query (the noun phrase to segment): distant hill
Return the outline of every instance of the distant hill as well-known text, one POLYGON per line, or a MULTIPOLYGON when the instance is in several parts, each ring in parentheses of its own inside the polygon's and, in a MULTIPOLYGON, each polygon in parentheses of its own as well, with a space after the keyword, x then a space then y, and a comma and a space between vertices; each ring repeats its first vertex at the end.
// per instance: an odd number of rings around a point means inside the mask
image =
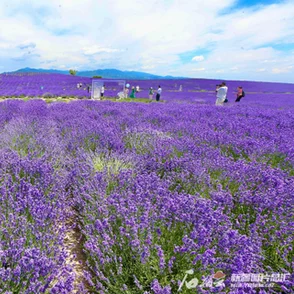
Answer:
POLYGON ((23 68, 13 72, 9 72, 12 73, 47 73, 64 74, 69 74, 69 71, 56 70, 52 69, 37 69, 26 67, 27 68, 23 68))
MULTIPOLYGON (((94 76, 102 76, 103 78, 116 79, 126 79, 130 80, 132 79, 145 80, 168 79, 180 79, 185 77, 162 76, 155 75, 143 72, 131 71, 122 71, 115 69, 96 69, 98 70, 88 71, 79 71, 77 72, 77 76, 88 77, 92 78, 94 76)), ((44 69, 24 68, 16 71, 13 73, 55 73, 69 75, 69 70, 64 71, 66 70, 44 69)))

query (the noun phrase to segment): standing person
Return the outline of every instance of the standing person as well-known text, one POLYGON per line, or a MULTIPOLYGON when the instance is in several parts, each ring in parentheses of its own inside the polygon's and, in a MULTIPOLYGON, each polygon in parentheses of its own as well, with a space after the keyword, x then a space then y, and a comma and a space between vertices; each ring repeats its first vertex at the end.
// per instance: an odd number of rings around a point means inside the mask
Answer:
POLYGON ((140 89, 140 88, 137 84, 136 89, 136 93, 139 93, 140 89))
POLYGON ((153 100, 153 97, 154 91, 152 87, 150 87, 149 90, 149 100, 153 100))
POLYGON ((227 97, 228 87, 227 87, 225 82, 222 82, 221 87, 223 87, 225 90, 226 95, 225 98, 224 103, 227 103, 228 101, 227 97))
POLYGON ((237 96, 235 102, 240 102, 240 101, 244 96, 245 98, 245 93, 242 87, 239 86, 237 89, 237 96))
POLYGON ((223 106, 225 102, 227 94, 227 87, 222 83, 221 85, 217 86, 216 91, 216 98, 217 96, 216 103, 214 103, 218 106, 223 106))
POLYGON ((130 95, 130 98, 136 98, 135 95, 135 91, 136 93, 135 88, 133 85, 132 90, 132 91, 130 95))
POLYGON ((101 97, 105 96, 104 95, 105 87, 104 83, 103 86, 101 88, 101 97))
MULTIPOLYGON (((128 98, 129 88, 127 85, 124 90, 124 98, 128 98)), ((127 84, 128 85, 128 84, 127 84)))
POLYGON ((162 94, 162 89, 160 85, 159 84, 157 91, 156 97, 156 101, 159 101, 160 100, 161 92, 162 94))

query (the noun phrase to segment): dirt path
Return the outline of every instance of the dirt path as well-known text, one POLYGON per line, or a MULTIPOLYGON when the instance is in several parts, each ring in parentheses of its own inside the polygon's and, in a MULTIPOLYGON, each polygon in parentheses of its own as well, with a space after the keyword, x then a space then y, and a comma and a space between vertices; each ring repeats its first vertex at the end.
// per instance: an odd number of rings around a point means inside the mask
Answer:
MULTIPOLYGON (((77 225, 78 220, 77 215, 73 213, 71 217, 68 220, 66 224, 67 229, 65 234, 64 243, 65 249, 68 255, 66 261, 67 265, 71 266, 75 275, 74 286, 74 291, 71 293, 81 293, 80 287, 82 283, 86 290, 89 286, 84 277, 84 273, 87 269, 86 262, 86 257, 82 247, 82 235, 77 225)), ((85 290, 85 292, 83 291, 82 293, 91 293, 85 290)))

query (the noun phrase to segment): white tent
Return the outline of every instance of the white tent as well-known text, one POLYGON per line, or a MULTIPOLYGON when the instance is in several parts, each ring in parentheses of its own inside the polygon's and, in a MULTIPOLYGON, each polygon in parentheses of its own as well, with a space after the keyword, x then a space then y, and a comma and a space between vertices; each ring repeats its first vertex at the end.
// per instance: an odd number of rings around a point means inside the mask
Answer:
POLYGON ((104 85, 107 89, 107 84, 116 84, 118 87, 118 89, 122 89, 122 93, 123 92, 125 88, 126 82, 125 80, 121 80, 105 79, 93 79, 92 82, 91 99, 96 99, 100 100, 101 98, 101 89, 104 85))

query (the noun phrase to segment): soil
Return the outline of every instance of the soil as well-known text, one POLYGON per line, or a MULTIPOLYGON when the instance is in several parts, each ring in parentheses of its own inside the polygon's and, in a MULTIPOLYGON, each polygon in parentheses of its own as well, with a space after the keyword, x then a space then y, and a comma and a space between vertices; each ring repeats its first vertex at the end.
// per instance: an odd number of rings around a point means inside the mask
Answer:
MULTIPOLYGON (((66 224, 67 229, 65 234, 64 243, 65 249, 68 255, 66 261, 67 265, 71 266, 75 275, 74 286, 74 291, 71 293, 80 293, 80 285, 83 284, 85 289, 89 288, 88 284, 84 277, 84 272, 87 271, 86 258, 85 254, 83 251, 83 237, 77 225, 78 220, 75 214, 73 214, 66 224)), ((87 291, 83 293, 91 293, 87 291)))

